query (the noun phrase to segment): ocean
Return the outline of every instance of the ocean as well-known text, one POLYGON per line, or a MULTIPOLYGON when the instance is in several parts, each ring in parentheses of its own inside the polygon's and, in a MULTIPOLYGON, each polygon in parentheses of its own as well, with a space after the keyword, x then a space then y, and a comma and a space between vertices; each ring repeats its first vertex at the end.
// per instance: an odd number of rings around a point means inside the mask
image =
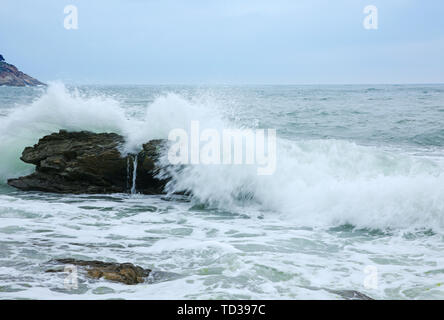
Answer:
POLYGON ((340 299, 347 298, 347 290, 355 290, 375 299, 444 299, 444 85, 169 86, 74 86, 52 83, 48 88, 0 88, 0 299, 15 299, 340 299), (21 152, 45 135, 64 129, 72 131, 117 132, 126 138, 128 150, 135 150, 151 139, 166 138, 173 128, 189 128, 191 120, 197 120, 204 128, 224 128, 277 129, 277 161, 275 174, 259 176, 255 170, 235 165, 196 165, 175 176, 165 195, 120 194, 98 195, 65 195, 17 191, 6 184, 7 179, 31 173, 35 168, 20 161, 21 152), (91 280, 79 271, 76 288, 65 286, 66 273, 45 273, 54 258, 69 258, 133 263, 160 273, 143 284, 130 286, 103 280, 91 280), (174 194, 181 189, 190 190, 191 196, 174 194))

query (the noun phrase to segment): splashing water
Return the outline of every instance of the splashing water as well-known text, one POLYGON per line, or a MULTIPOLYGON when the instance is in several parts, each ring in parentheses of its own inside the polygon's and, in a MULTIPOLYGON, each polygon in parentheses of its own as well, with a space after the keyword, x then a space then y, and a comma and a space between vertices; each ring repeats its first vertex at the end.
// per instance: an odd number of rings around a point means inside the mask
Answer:
POLYGON ((45 261, 74 254, 87 258, 134 262, 149 268, 174 272, 181 275, 179 279, 128 288, 113 284, 81 282, 76 297, 131 298, 338 298, 331 291, 354 288, 375 298, 444 298, 441 283, 443 265, 444 191, 444 145, 439 129, 444 126, 444 87, 384 87, 368 90, 364 87, 315 88, 295 87, 219 88, 200 90, 195 88, 119 87, 84 87, 68 89, 60 83, 50 84, 45 92, 33 92, 31 104, 15 98, 15 89, 0 88, 0 94, 19 104, 3 109, 0 102, 0 165, 0 239, 0 293, 1 297, 74 297, 60 288, 64 281, 43 272, 45 261), (191 198, 134 195, 137 190, 137 156, 128 157, 127 176, 129 195, 76 196, 18 192, 6 186, 6 179, 32 172, 33 168, 18 160, 22 151, 43 136, 61 129, 119 133, 127 140, 122 155, 138 154, 143 144, 152 139, 166 139, 171 128, 189 129, 191 120, 198 120, 202 128, 276 128, 278 136, 277 169, 273 176, 258 176, 254 167, 233 165, 189 166, 181 170, 166 166, 166 154, 160 161, 171 180, 166 189, 170 196, 181 190, 191 190, 191 198), (376 264, 379 274, 379 287, 373 291, 363 287, 364 267, 376 264))
MULTIPOLYGON (((428 157, 416 157, 404 152, 396 152, 371 146, 360 146, 353 142, 333 139, 323 140, 310 139, 292 140, 281 137, 278 141, 278 160, 276 173, 271 176, 258 176, 254 167, 238 165, 223 165, 215 166, 195 165, 179 171, 170 170, 166 173, 173 178, 166 191, 172 193, 183 190, 191 191, 195 200, 211 207, 230 210, 237 210, 247 205, 258 206, 271 212, 279 212, 302 223, 312 225, 326 225, 350 223, 359 227, 380 228, 396 228, 417 227, 439 229, 444 228, 444 197, 444 185, 443 164, 428 157)), ((214 103, 188 100, 174 93, 154 97, 153 102, 147 105, 141 114, 135 117, 115 99, 102 95, 84 95, 76 89, 69 91, 62 85, 58 83, 50 86, 45 94, 38 98, 32 104, 17 107, 6 117, 0 118, 2 139, 0 143, 3 159, 0 173, 4 184, 7 178, 30 172, 33 168, 19 161, 21 151, 42 136, 61 129, 72 130, 89 130, 95 132, 117 132, 127 139, 122 154, 137 153, 141 148, 142 144, 152 139, 167 138, 170 130, 176 128, 189 129, 191 119, 200 120, 201 129, 210 128, 217 129, 239 127, 220 112, 220 106, 214 103)), ((133 162, 133 173, 130 192, 135 193, 137 158, 133 162)), ((164 156, 164 166, 168 164, 164 156)))

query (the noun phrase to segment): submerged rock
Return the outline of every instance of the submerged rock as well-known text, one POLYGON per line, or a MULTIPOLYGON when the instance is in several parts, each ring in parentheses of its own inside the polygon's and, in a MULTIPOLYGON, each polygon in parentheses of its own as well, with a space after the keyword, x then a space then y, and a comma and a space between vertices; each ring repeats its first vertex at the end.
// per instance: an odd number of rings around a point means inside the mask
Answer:
POLYGON ((330 290, 330 292, 337 294, 346 300, 374 300, 374 299, 358 291, 354 290, 330 290))
MULTIPOLYGON (((86 267, 87 276, 91 278, 98 279, 103 278, 110 281, 120 282, 125 284, 132 285, 144 282, 146 277, 150 276, 151 270, 149 269, 145 269, 130 263, 112 263, 93 260, 93 261, 78 260, 72 259, 58 259, 53 262, 64 264, 86 267)), ((60 272, 64 270, 49 269, 45 272, 60 272)))
POLYGON ((144 145, 142 151, 137 155, 129 155, 122 157, 120 150, 124 142, 124 137, 114 133, 94 133, 85 131, 77 132, 61 131, 44 137, 36 145, 24 149, 21 160, 27 163, 36 165, 36 171, 30 175, 8 180, 9 185, 24 191, 38 191, 60 193, 86 194, 122 193, 136 190, 140 193, 149 194, 158 194, 163 193, 163 188, 166 182, 155 177, 158 170, 156 164, 165 140, 153 140, 144 145))
POLYGON ((321 290, 326 291, 341 297, 342 298, 346 300, 375 300, 367 295, 355 290, 338 290, 320 287, 309 286, 305 286, 305 288, 312 290, 321 290))

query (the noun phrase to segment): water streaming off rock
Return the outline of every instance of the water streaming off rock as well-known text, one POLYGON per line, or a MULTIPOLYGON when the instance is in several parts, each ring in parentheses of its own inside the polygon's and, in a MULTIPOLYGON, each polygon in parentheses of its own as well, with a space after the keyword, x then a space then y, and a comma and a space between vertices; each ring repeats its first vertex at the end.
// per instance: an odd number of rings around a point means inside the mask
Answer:
POLYGON ((136 194, 136 189, 137 173, 138 157, 139 156, 135 155, 133 161, 133 168, 132 181, 131 194, 136 194))

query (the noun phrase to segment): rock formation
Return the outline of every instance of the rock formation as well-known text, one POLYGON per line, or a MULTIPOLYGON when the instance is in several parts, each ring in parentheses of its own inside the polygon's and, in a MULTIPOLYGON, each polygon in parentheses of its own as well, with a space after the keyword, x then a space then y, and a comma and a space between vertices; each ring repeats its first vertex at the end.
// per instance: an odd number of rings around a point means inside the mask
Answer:
POLYGON ((25 148, 22 154, 21 161, 36 165, 36 171, 28 176, 8 180, 9 185, 24 191, 39 191, 59 193, 86 194, 121 193, 129 192, 133 189, 142 194, 161 194, 166 181, 155 178, 159 168, 155 165, 165 141, 161 140, 153 140, 144 145, 142 151, 136 155, 122 156, 120 150, 124 142, 124 137, 114 133, 94 133, 85 131, 77 132, 62 131, 43 137, 35 146, 25 148))
POLYGON ((45 84, 37 80, 18 70, 14 65, 6 63, 2 55, 0 55, 0 86, 4 85, 7 86, 30 86, 45 85, 45 84))
MULTIPOLYGON (((60 259, 54 260, 54 262, 64 264, 85 267, 87 272, 87 276, 91 278, 98 279, 103 278, 107 280, 124 283, 130 285, 136 284, 144 282, 146 277, 150 276, 151 270, 142 268, 142 267, 134 265, 130 263, 112 263, 93 260, 93 261, 78 260, 67 258, 69 259, 60 259)), ((50 269, 45 272, 60 272, 64 270, 50 269)))

